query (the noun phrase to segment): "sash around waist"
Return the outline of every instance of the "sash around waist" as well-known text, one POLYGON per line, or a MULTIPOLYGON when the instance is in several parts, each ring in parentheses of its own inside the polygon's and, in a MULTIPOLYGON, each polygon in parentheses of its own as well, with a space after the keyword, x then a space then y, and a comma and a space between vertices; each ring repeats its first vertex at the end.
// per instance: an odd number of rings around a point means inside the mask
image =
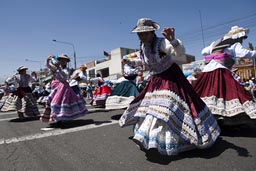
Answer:
POLYGON ((232 58, 233 57, 225 53, 220 53, 222 54, 213 54, 205 56, 205 60, 208 61, 212 59, 221 60, 228 58, 232 58))

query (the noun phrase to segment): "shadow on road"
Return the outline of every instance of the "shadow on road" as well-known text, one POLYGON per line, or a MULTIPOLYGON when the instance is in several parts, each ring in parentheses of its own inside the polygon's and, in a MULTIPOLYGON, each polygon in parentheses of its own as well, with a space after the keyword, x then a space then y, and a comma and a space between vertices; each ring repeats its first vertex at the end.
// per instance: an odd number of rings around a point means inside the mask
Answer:
POLYGON ((123 114, 119 114, 111 116, 111 119, 115 120, 119 120, 122 115, 123 114))
POLYGON ((92 124, 99 125, 106 123, 110 123, 112 121, 95 121, 91 119, 84 120, 78 119, 77 120, 63 121, 59 121, 54 123, 50 123, 48 128, 54 128, 67 129, 77 127, 88 125, 92 124))
POLYGON ((240 126, 233 127, 231 126, 220 126, 221 128, 221 136, 236 137, 256 137, 256 125, 242 125, 240 126))
POLYGON ((89 113, 91 114, 92 113, 104 112, 108 112, 108 110, 103 109, 99 109, 92 111, 89 109, 89 113))
POLYGON ((156 149, 152 149, 148 150, 145 151, 145 157, 146 155, 148 161, 155 163, 157 163, 167 165, 171 162, 178 160, 180 160, 186 158, 202 158, 209 159, 217 157, 226 150, 228 149, 232 149, 236 151, 239 156, 246 157, 250 157, 248 150, 245 148, 237 146, 234 144, 230 142, 224 140, 220 137, 211 148, 207 149, 197 149, 181 153, 176 156, 166 156, 160 155, 156 149))
POLYGON ((23 122, 36 121, 40 119, 40 116, 36 116, 38 117, 31 117, 17 118, 9 120, 9 122, 23 122))

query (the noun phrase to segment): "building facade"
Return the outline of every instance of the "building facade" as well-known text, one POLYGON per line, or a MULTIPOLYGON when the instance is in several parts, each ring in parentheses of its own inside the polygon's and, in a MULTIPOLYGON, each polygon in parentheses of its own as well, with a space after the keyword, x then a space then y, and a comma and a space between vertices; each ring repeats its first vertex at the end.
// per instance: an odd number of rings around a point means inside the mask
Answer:
POLYGON ((256 77, 255 63, 255 59, 253 58, 236 58, 236 62, 233 67, 233 68, 237 68, 236 74, 237 73, 240 77, 241 81, 244 81, 249 80, 253 77, 256 77))
MULTIPOLYGON (((128 55, 135 54, 139 57, 139 50, 137 49, 133 49, 120 47, 111 51, 110 56, 106 59, 103 60, 90 62, 86 64, 87 66, 87 73, 90 78, 91 78, 95 77, 96 73, 100 73, 105 80, 116 80, 122 77, 123 69, 122 62, 121 62, 123 57, 128 55)), ((195 56, 184 54, 183 56, 175 57, 173 57, 174 62, 176 62, 182 68, 182 64, 189 63, 193 61, 195 61, 195 56)))
POLYGON ((100 73, 105 80, 114 80, 119 78, 122 77, 122 65, 121 61, 123 57, 124 56, 131 53, 138 51, 137 49, 133 49, 120 47, 121 48, 119 48, 112 50, 109 57, 103 60, 98 60, 91 62, 87 63, 87 73, 89 77, 93 78, 98 73, 100 73))

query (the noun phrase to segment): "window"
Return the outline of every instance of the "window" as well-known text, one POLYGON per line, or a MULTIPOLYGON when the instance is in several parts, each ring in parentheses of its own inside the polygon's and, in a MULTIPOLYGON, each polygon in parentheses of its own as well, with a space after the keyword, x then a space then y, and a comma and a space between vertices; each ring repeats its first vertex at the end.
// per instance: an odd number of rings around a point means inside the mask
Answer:
POLYGON ((105 78, 103 77, 108 77, 109 75, 109 68, 105 68, 100 70, 97 72, 101 73, 102 77, 105 78))
POLYGON ((90 71, 89 69, 89 77, 91 78, 95 78, 95 69, 91 69, 90 71))

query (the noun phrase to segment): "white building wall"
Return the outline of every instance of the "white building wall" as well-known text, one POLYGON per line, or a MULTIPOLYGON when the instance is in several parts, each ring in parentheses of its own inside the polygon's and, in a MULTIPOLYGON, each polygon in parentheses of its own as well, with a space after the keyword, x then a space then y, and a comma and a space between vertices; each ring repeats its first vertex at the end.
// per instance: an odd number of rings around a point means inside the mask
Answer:
POLYGON ((105 68, 109 68, 109 77, 104 79, 112 80, 113 79, 117 79, 121 77, 122 75, 122 65, 121 63, 122 57, 126 55, 136 51, 135 49, 123 48, 118 48, 113 50, 112 50, 110 54, 111 54, 111 59, 98 64, 96 64, 95 68, 96 72, 100 71, 100 70, 105 68))

